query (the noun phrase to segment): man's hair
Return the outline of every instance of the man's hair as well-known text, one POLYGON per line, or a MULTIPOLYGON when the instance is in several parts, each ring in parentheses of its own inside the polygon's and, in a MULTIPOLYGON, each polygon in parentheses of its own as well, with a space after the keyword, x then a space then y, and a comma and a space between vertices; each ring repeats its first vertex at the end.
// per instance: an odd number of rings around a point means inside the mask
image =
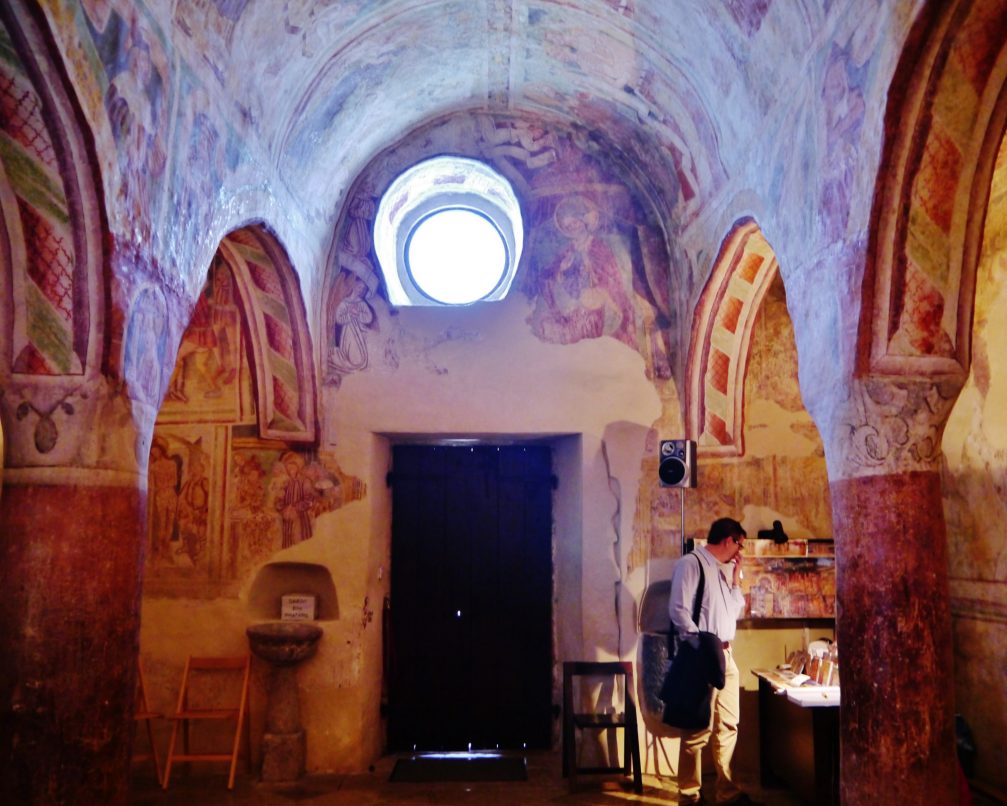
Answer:
POLYGON ((745 538, 747 534, 740 522, 729 517, 726 517, 715 520, 711 525, 707 541, 708 545, 716 545, 721 543, 726 539, 734 537, 745 538))

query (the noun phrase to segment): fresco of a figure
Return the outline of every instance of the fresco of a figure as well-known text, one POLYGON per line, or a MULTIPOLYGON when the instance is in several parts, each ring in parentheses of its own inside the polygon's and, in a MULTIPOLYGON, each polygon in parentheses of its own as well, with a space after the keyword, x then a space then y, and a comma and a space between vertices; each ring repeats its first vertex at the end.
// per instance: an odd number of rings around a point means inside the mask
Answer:
POLYGON ((857 162, 857 147, 866 109, 856 73, 845 52, 834 46, 825 69, 824 84, 821 93, 822 105, 826 112, 823 157, 822 162, 823 186, 820 205, 828 236, 836 241, 845 234, 853 191, 854 173, 857 162))
POLYGON ((368 288, 362 278, 344 270, 335 281, 330 299, 334 304, 334 332, 328 360, 328 381, 338 384, 342 376, 367 368, 369 361, 367 341, 367 331, 371 330, 375 319, 375 314, 366 298, 368 288))
POLYGON ((215 458, 224 444, 223 433, 211 426, 201 425, 188 429, 170 426, 156 427, 149 454, 147 525, 149 551, 147 562, 148 577, 175 578, 192 582, 207 578, 215 571, 214 524, 219 521, 220 501, 214 499, 214 490, 219 488, 220 462, 215 458))
POLYGON ((237 418, 239 409, 238 386, 238 355, 241 344, 241 330, 239 326, 239 312, 236 304, 233 277, 225 262, 218 255, 211 266, 205 288, 197 299, 189 325, 180 344, 162 415, 186 417, 199 412, 205 417, 237 418))
POLYGON ((183 562, 198 565, 206 548, 209 517, 210 483, 207 474, 207 461, 200 444, 196 442, 189 447, 189 455, 185 478, 179 491, 177 508, 179 543, 174 552, 177 565, 183 562))
POLYGON ((274 500, 274 505, 282 520, 282 548, 288 548, 311 537, 312 533, 312 513, 314 504, 315 490, 304 472, 305 466, 304 458, 296 452, 288 451, 281 456, 278 466, 283 469, 279 479, 279 493, 274 500))
MULTIPOLYGON (((177 360, 155 428, 148 465, 148 554, 145 586, 152 596, 236 596, 245 577, 278 552, 314 537, 318 517, 364 497, 365 485, 341 471, 333 458, 277 438, 262 437, 256 411, 255 374, 243 334, 242 315, 233 270, 219 252, 212 264, 177 353, 177 360)), ((244 242, 234 238, 231 254, 253 255, 244 242)), ((245 262, 254 281, 263 274, 257 263, 245 262)), ((136 368, 130 376, 142 377, 136 368)))
POLYGON ((233 441, 230 454, 226 530, 228 537, 227 564, 233 577, 237 578, 276 552, 313 537, 317 518, 363 496, 363 485, 315 455, 286 448, 280 442, 252 437, 238 437, 233 441))
POLYGON ((172 455, 167 441, 161 437, 157 437, 152 441, 148 471, 148 500, 149 540, 151 556, 155 563, 171 562, 171 544, 176 538, 178 499, 181 483, 182 462, 180 457, 172 455))
MULTIPOLYGON (((434 152, 462 152, 476 142, 475 158, 484 160, 510 180, 524 205, 526 239, 520 288, 533 306, 527 323, 537 339, 554 344, 571 344, 590 339, 612 338, 643 355, 648 376, 661 383, 671 379, 670 338, 674 315, 669 302, 669 256, 664 235, 637 188, 628 185, 612 154, 600 147, 586 131, 551 128, 538 121, 484 113, 461 117, 431 126, 421 148, 404 147, 377 160, 355 191, 337 234, 338 247, 331 256, 326 303, 326 383, 337 386, 348 373, 369 370, 382 355, 367 343, 384 323, 381 309, 375 307, 374 264, 370 238, 376 193, 403 169, 434 152)), ((384 340, 384 366, 394 369, 410 354, 408 333, 392 328, 384 340)), ((443 370, 427 361, 431 372, 443 370)))
POLYGON ((377 291, 379 279, 372 255, 371 227, 375 214, 375 202, 369 195, 362 193, 352 199, 337 250, 338 272, 332 284, 328 298, 328 308, 331 313, 332 331, 328 356, 326 381, 338 386, 344 376, 367 368, 369 364, 367 336, 369 331, 377 329, 375 313, 369 301, 377 291))
POLYGON ((636 349, 636 325, 633 307, 626 289, 632 269, 621 261, 601 230, 602 216, 597 204, 586 196, 573 195, 560 200, 554 211, 553 224, 556 230, 565 240, 558 254, 544 269, 540 269, 539 294, 531 321, 534 333, 544 340, 564 344, 609 335, 636 349))

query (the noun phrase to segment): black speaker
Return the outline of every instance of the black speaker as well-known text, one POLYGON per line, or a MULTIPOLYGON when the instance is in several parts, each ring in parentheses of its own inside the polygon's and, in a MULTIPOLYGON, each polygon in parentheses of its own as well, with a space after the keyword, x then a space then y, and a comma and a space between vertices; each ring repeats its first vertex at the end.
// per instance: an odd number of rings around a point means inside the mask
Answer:
POLYGON ((697 478, 696 467, 696 442, 689 440, 661 440, 660 446, 659 479, 662 487, 696 487, 697 478))

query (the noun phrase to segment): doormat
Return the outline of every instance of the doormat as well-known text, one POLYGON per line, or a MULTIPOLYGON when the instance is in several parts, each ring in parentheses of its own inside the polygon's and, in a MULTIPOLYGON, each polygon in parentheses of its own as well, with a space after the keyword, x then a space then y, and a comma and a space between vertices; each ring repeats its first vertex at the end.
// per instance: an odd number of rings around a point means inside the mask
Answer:
POLYGON ((389 780, 393 782, 469 782, 522 781, 527 780, 526 758, 522 757, 479 755, 460 753, 458 754, 438 754, 426 756, 415 756, 397 760, 389 780))

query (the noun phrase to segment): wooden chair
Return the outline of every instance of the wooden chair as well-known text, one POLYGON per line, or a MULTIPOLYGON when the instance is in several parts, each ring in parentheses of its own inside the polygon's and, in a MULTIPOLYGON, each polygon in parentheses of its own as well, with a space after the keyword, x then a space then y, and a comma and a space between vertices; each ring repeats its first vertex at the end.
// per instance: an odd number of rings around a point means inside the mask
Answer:
POLYGON ((569 777, 571 791, 575 786, 578 773, 595 774, 609 774, 618 772, 627 776, 632 768, 634 781, 633 788, 636 793, 643 792, 636 707, 633 697, 633 668, 631 662, 614 661, 610 662, 564 662, 563 667, 563 775, 569 777), (616 682, 621 679, 623 683, 625 710, 621 713, 576 712, 574 706, 574 682, 576 677, 594 677, 611 675, 616 682), (622 764, 584 768, 578 766, 576 748, 576 730, 605 730, 623 728, 624 735, 622 764))
POLYGON ((250 729, 248 719, 249 682, 250 664, 248 655, 236 657, 189 657, 184 671, 175 714, 169 717, 174 720, 162 783, 163 790, 168 788, 171 770, 174 762, 212 761, 229 763, 228 791, 233 789, 237 762, 243 729, 245 734, 246 756, 251 771, 250 744, 250 729), (230 752, 190 752, 190 722, 235 721, 230 752), (228 683, 235 689, 240 681, 240 693, 234 702, 213 702, 214 697, 223 698, 223 693, 228 693, 228 683), (183 731, 183 753, 175 753, 177 736, 181 724, 183 731))
POLYGON ((133 761, 153 760, 158 783, 162 784, 162 777, 161 766, 157 750, 152 724, 153 720, 163 718, 164 714, 150 709, 146 693, 146 686, 142 663, 138 658, 136 706, 134 717, 135 722, 143 722, 145 726, 150 749, 149 754, 134 754, 133 761))

